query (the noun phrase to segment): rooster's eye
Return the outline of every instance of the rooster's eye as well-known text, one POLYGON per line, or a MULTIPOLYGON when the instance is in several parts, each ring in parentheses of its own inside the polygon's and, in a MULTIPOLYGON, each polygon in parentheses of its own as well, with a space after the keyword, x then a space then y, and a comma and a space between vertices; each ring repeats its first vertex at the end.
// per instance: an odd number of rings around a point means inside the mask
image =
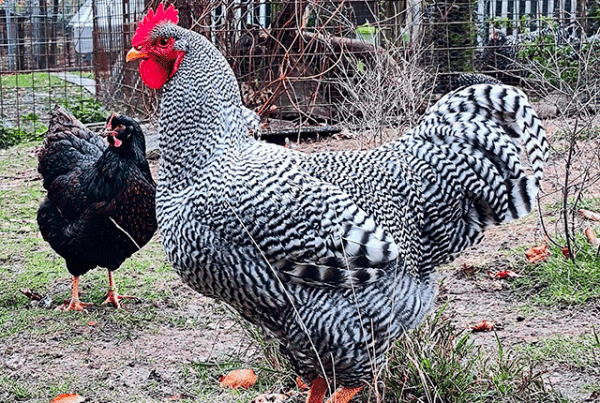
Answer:
POLYGON ((159 46, 163 46, 163 47, 168 45, 169 43, 168 39, 166 38, 160 38, 158 41, 159 46))

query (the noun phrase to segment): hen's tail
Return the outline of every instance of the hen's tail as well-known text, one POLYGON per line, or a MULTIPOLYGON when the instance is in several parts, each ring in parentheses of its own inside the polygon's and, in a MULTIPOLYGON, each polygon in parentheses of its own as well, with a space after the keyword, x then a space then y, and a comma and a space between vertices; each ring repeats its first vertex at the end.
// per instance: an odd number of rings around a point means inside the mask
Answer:
POLYGON ((44 188, 48 189, 54 180, 59 176, 67 173, 76 167, 80 167, 91 164, 99 158, 106 146, 103 140, 89 130, 71 114, 65 109, 57 105, 52 112, 48 130, 42 146, 38 154, 38 170, 42 176, 44 188))
POLYGON ((480 84, 455 91, 446 95, 427 112, 420 125, 410 132, 403 141, 413 159, 423 166, 422 173, 425 185, 425 224, 422 239, 425 258, 435 265, 450 260, 453 255, 480 240, 486 227, 524 216, 534 208, 548 152, 548 146, 541 123, 524 93, 516 88, 504 85, 480 84))

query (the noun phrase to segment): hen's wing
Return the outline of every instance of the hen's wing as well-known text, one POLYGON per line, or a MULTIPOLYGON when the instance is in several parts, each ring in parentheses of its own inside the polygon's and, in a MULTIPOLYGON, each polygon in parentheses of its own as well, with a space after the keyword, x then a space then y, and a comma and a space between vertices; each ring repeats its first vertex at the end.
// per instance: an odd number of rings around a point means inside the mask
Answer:
MULTIPOLYGON (((398 256, 397 263, 418 276, 451 259, 459 252, 479 241, 486 227, 521 217, 531 211, 535 203, 547 150, 544 133, 539 121, 521 90, 501 85, 478 85, 449 94, 432 107, 419 125, 400 140, 368 152, 323 153, 299 158, 294 163, 286 161, 271 172, 263 172, 258 180, 243 185, 251 198, 238 213, 274 267, 302 281, 310 280, 317 283, 355 284, 372 281, 398 256), (532 175, 521 162, 522 145, 528 153, 532 175)), ((263 166, 269 166, 269 158, 265 157, 263 166)), ((278 158, 276 153, 270 153, 271 160, 278 158)))
POLYGON ((103 213, 127 238, 125 242, 131 241, 135 247, 131 253, 138 250, 150 240, 157 228, 157 224, 155 210, 155 185, 150 177, 149 181, 144 172, 132 163, 122 181, 118 181, 117 186, 119 190, 114 197, 107 201, 107 206, 103 213))
MULTIPOLYGON (((338 186, 319 179, 307 172, 292 159, 287 157, 287 152, 280 148, 263 147, 256 151, 265 154, 257 157, 269 162, 262 167, 255 165, 250 171, 246 163, 239 173, 239 178, 232 181, 235 185, 233 194, 229 198, 229 207, 235 212, 235 218, 242 226, 245 238, 251 237, 274 269, 296 281, 318 285, 352 286, 373 281, 398 258, 398 247, 389 230, 379 224, 374 217, 358 206, 353 199, 338 186), (274 159, 279 161, 271 165, 274 159)), ((395 166, 373 168, 382 172, 395 166)))
POLYGON ((103 140, 89 130, 66 110, 57 105, 52 112, 49 127, 43 144, 38 155, 38 170, 43 178, 43 185, 45 189, 49 189, 51 185, 59 176, 67 174, 75 168, 83 168, 91 165, 100 157, 106 146, 103 140))

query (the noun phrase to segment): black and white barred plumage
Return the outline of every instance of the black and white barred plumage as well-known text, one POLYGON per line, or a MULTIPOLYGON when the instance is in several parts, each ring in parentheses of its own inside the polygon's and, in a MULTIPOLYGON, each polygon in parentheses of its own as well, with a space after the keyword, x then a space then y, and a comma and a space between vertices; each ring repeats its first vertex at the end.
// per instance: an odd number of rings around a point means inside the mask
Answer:
POLYGON ((548 146, 540 123, 522 91, 508 86, 481 84, 449 93, 428 111, 418 126, 395 141, 373 150, 307 154, 254 140, 248 134, 237 83, 228 62, 206 38, 171 24, 162 24, 153 29, 152 37, 175 38, 175 48, 186 52, 178 70, 163 88, 160 121, 162 158, 157 191, 157 213, 165 252, 182 279, 201 293, 228 303, 250 321, 266 329, 277 338, 297 373, 308 383, 323 375, 343 386, 352 387, 373 381, 373 372, 383 363, 385 349, 407 329, 415 327, 432 307, 436 294, 435 267, 481 239, 484 228, 524 216, 534 206, 548 146), (528 158, 525 164, 520 158, 526 150, 528 158))

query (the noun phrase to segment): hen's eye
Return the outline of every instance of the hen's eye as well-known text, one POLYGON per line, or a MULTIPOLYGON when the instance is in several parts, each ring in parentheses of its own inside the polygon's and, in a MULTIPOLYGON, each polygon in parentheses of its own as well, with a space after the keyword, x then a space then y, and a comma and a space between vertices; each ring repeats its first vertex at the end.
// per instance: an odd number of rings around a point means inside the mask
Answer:
POLYGON ((117 126, 116 130, 120 132, 124 131, 125 130, 125 126, 123 124, 119 124, 121 125, 117 126))
POLYGON ((169 43, 168 39, 166 38, 161 38, 158 40, 158 44, 163 47, 168 45, 169 43))

